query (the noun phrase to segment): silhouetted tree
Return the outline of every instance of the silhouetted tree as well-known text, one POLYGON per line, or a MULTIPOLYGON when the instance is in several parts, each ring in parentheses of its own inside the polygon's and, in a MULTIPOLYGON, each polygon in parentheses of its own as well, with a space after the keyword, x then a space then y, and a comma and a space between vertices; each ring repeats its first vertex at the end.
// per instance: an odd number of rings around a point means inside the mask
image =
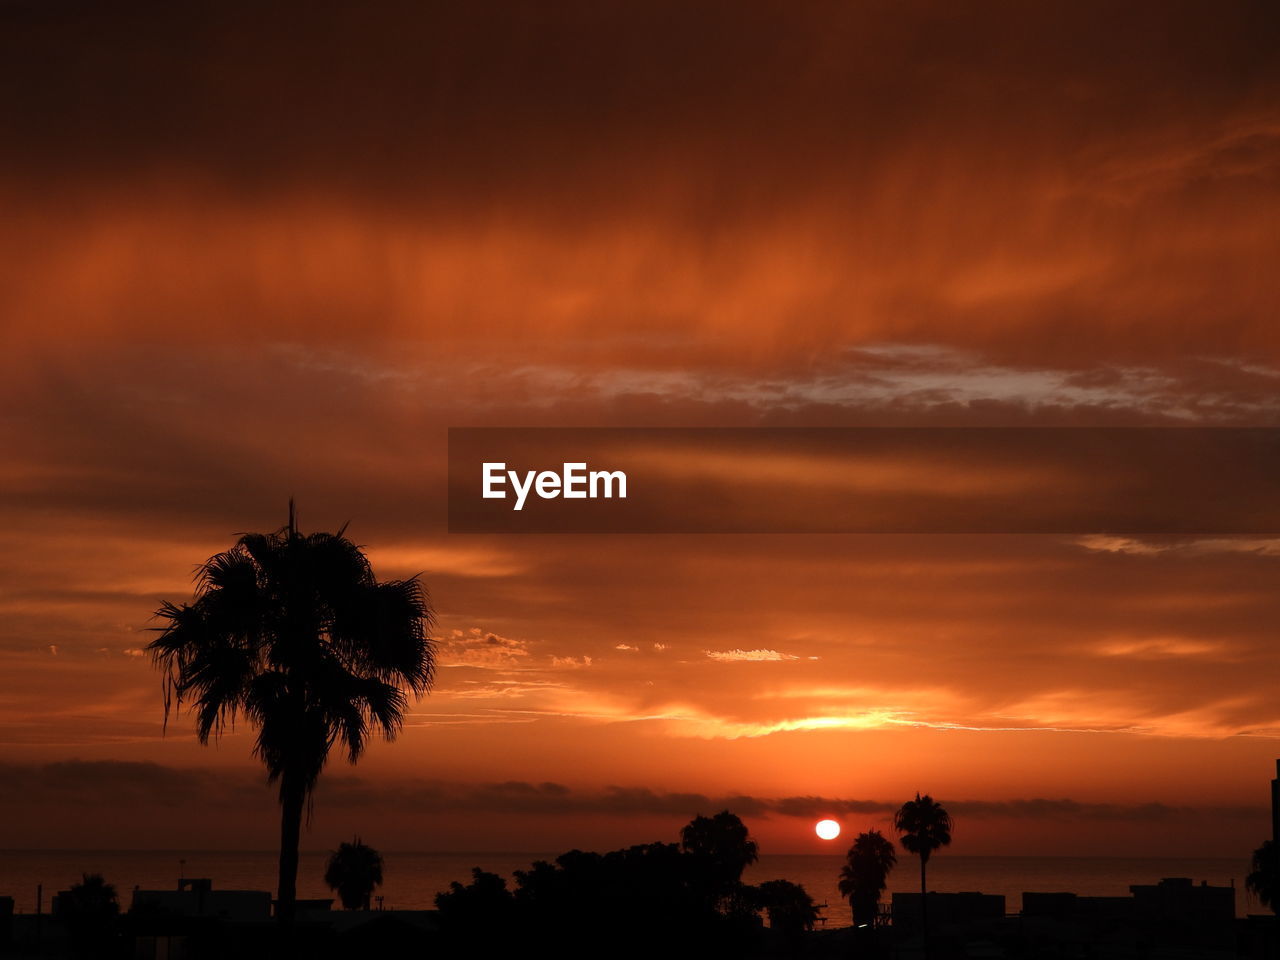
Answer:
POLYGON ((951 843, 952 819, 945 809, 928 795, 921 796, 917 791, 915 799, 905 802, 895 815, 894 826, 899 835, 899 841, 905 850, 918 856, 921 864, 921 912, 923 936, 926 954, 928 953, 928 927, 926 871, 928 861, 933 851, 951 843))
POLYGON ((897 861, 894 845, 876 829, 858 835, 847 853, 846 862, 841 870, 838 886, 841 894, 849 899, 855 925, 873 925, 878 911, 879 900, 887 885, 887 878, 897 861))
POLYGON ((770 927, 791 940, 798 939, 803 932, 813 929, 819 915, 815 902, 802 885, 785 880, 778 879, 763 882, 755 888, 757 905, 768 913, 770 927))
POLYGON ((515 870, 515 891, 509 894, 502 878, 475 868, 470 885, 455 882, 435 899, 447 938, 468 954, 501 955, 503 945, 523 952, 538 951, 562 958, 597 957, 605 953, 617 960, 648 959, 666 952, 679 956, 747 956, 761 932, 760 910, 771 910, 772 923, 782 931, 805 930, 816 919, 816 908, 801 887, 782 882, 755 888, 740 883, 744 868, 757 859, 758 850, 740 819, 726 811, 714 817, 698 817, 682 830, 682 843, 651 843, 603 853, 570 850, 551 861, 535 861, 528 870, 515 870))
POLYGON ((1251 871, 1246 878, 1246 886, 1256 896, 1263 905, 1274 910, 1280 910, 1280 858, 1277 858, 1275 845, 1272 840, 1267 840, 1252 853, 1251 871))
POLYGON ((277 916, 287 924, 294 918, 299 837, 303 811, 333 746, 341 742, 351 763, 357 762, 374 730, 391 740, 402 726, 408 692, 426 694, 434 677, 434 648, 427 631, 434 617, 418 577, 378 583, 362 550, 339 532, 303 535, 296 529, 291 501, 289 526, 270 534, 243 534, 232 548, 211 558, 199 570, 195 602, 188 604, 163 603, 156 616, 168 622, 148 648, 165 673, 165 715, 190 700, 200 742, 206 743, 242 712, 258 728, 255 753, 266 765, 269 782, 278 782, 282 813, 277 916))
POLYGON ((528 936, 527 924, 516 923, 516 902, 503 877, 476 867, 472 871, 472 881, 465 885, 453 880, 449 890, 437 894, 435 901, 445 935, 458 955, 500 955, 513 945, 518 931, 522 938, 528 936))
POLYGON ((329 888, 337 892, 344 908, 350 910, 369 909, 373 890, 383 883, 383 858, 377 850, 365 844, 356 836, 351 844, 344 842, 329 856, 324 879, 329 888))
POLYGON ((737 895, 743 870, 758 860, 758 845, 750 836, 747 828, 740 818, 725 809, 712 817, 698 815, 681 830, 681 849, 693 858, 701 876, 705 894, 726 913, 741 912, 742 905, 737 895))
POLYGON ((527 926, 530 940, 561 956, 598 956, 606 942, 611 956, 651 956, 661 949, 691 951, 697 943, 707 944, 721 937, 724 920, 707 901, 700 886, 703 875, 693 857, 682 852, 676 844, 651 843, 603 854, 574 850, 557 857, 554 864, 538 860, 528 871, 516 871, 517 888, 515 897, 521 919, 527 926))
POLYGON ((82 874, 82 880, 57 896, 55 913, 59 920, 65 923, 71 935, 74 950, 79 955, 88 957, 104 954, 119 911, 117 892, 114 885, 107 883, 102 875, 97 873, 82 874))
POLYGON ((506 879, 476 867, 472 869, 472 882, 465 886, 457 881, 451 882, 449 891, 438 893, 434 901, 443 917, 490 918, 508 911, 514 901, 512 893, 507 889, 506 879))

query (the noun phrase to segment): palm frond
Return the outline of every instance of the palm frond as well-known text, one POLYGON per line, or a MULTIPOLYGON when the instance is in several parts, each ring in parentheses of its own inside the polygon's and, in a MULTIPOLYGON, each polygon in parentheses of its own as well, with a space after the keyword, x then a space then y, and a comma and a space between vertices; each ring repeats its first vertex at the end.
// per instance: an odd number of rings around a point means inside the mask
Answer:
POLYGON ((373 732, 392 740, 402 727, 411 694, 428 693, 435 678, 435 646, 430 634, 434 621, 430 600, 419 578, 378 582, 362 549, 339 532, 302 534, 287 526, 272 533, 244 533, 229 550, 212 556, 199 568, 193 604, 162 603, 156 615, 163 622, 148 649, 163 674, 166 725, 172 710, 190 704, 199 740, 208 742, 243 715, 257 730, 255 749, 273 783, 289 770, 311 791, 332 747, 341 742, 350 761, 360 758, 373 732))

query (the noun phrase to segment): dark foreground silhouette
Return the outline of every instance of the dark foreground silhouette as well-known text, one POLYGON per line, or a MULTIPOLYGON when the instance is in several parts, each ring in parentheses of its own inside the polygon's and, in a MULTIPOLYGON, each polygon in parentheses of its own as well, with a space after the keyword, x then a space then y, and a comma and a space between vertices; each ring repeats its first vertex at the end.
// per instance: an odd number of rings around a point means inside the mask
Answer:
POLYGON ((682 830, 680 842, 646 844, 600 854, 575 850, 516 872, 513 890, 503 878, 475 867, 469 884, 456 883, 437 897, 437 911, 368 911, 369 896, 382 876, 382 857, 359 841, 341 845, 330 859, 326 880, 339 893, 347 910, 332 910, 332 901, 294 900, 294 922, 285 926, 272 919, 272 899, 267 892, 216 890, 210 880, 184 880, 172 891, 134 891, 130 910, 122 915, 114 888, 96 875, 55 897, 53 917, 15 917, 22 929, 4 930, 0 949, 9 955, 200 960, 204 958, 499 957, 545 953, 555 957, 739 957, 808 955, 804 938, 818 919, 818 908, 802 886, 779 878, 753 886, 742 882, 742 871, 757 859, 757 847, 740 818, 724 810, 712 817, 697 816, 682 830))
POLYGON ((1129 896, 1080 896, 1067 892, 1023 893, 1021 913, 1008 915, 1004 896, 978 893, 895 893, 887 911, 876 903, 895 860, 892 842, 874 831, 856 837, 840 874, 840 887, 853 903, 855 927, 836 930, 815 929, 819 909, 803 887, 783 879, 744 884, 743 871, 758 859, 758 847, 739 818, 725 810, 713 816, 697 816, 681 831, 679 841, 643 844, 603 853, 574 850, 515 872, 513 883, 475 866, 469 882, 455 882, 436 898, 436 910, 368 910, 370 894, 382 873, 382 857, 358 840, 340 846, 329 861, 328 879, 345 901, 341 911, 329 900, 295 902, 295 923, 286 926, 273 919, 269 892, 215 889, 210 880, 186 879, 169 891, 134 890, 128 913, 121 913, 115 888, 96 874, 54 896, 52 916, 7 916, 0 897, 0 953, 12 956, 71 957, 89 960, 202 960, 206 958, 495 958, 539 956, 562 958, 744 958, 852 958, 856 960, 994 958, 1131 958, 1135 960, 1271 960, 1276 946, 1274 916, 1235 919, 1235 889, 1174 878, 1131 887, 1129 896))
POLYGON ((475 946, 499 953, 535 944, 560 956, 652 956, 673 951, 708 956, 739 956, 778 951, 791 952, 817 921, 817 907, 802 886, 778 878, 753 887, 740 881, 743 870, 757 859, 757 847, 739 818, 725 810, 713 817, 698 816, 683 829, 681 843, 653 843, 602 854, 574 850, 516 873, 515 890, 509 890, 502 878, 475 868, 470 884, 455 883, 436 899, 446 943, 457 952, 475 946))
POLYGON ((344 536, 345 526, 335 534, 299 532, 291 499, 287 526, 270 534, 243 534, 231 548, 201 565, 193 603, 164 603, 155 613, 165 624, 148 648, 165 677, 164 710, 167 724, 171 708, 187 706, 195 716, 197 737, 205 745, 240 715, 257 729, 254 753, 266 766, 269 783, 279 783, 281 835, 276 918, 286 926, 294 920, 299 843, 303 814, 334 745, 354 764, 376 733, 393 740, 402 726, 409 694, 421 696, 430 689, 434 676, 434 647, 428 632, 435 617, 419 578, 378 582, 361 548, 344 536))

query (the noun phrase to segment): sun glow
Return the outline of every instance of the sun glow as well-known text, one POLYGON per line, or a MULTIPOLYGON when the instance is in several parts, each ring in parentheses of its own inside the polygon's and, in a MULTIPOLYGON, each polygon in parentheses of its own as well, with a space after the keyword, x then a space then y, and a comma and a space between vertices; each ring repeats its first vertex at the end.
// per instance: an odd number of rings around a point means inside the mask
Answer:
POLYGON ((827 840, 831 840, 835 839, 840 835, 841 827, 839 823, 830 819, 825 819, 818 822, 815 826, 815 832, 820 839, 827 840))

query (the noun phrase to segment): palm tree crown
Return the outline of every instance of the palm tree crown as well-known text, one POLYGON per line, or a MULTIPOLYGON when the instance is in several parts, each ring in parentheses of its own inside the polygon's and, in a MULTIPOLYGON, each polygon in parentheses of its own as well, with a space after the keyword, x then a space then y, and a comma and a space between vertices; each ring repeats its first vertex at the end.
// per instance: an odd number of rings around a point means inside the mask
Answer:
POLYGON ((369 909, 372 891, 383 883, 383 858, 378 851, 362 842, 358 835, 351 843, 343 842, 329 857, 324 878, 326 884, 338 893, 344 907, 349 910, 369 909))
POLYGON ((119 912, 117 891, 114 885, 106 882, 102 874, 96 873, 83 873, 81 882, 74 884, 66 891, 57 895, 55 905, 56 911, 64 919, 72 922, 79 921, 96 921, 115 916, 119 912))
POLYGON ((929 796, 917 793, 915 799, 905 802, 894 816, 894 827, 900 835, 900 842, 905 850, 919 856, 925 864, 934 850, 951 843, 952 819, 943 807, 929 796))
POLYGON ((279 782, 283 810, 279 915, 286 920, 292 917, 297 857, 297 834, 304 802, 309 798, 333 746, 341 743, 351 763, 358 760, 375 731, 392 740, 402 726, 409 691, 420 696, 429 690, 434 676, 434 646, 428 632, 434 618, 419 578, 378 582, 360 548, 339 533, 299 533, 293 521, 291 502, 290 525, 271 534, 243 534, 232 548, 211 558, 198 570, 195 602, 188 604, 163 603, 156 615, 166 622, 149 648, 157 665, 165 672, 165 723, 172 709, 189 703, 202 744, 217 736, 241 714, 257 728, 255 752, 267 768, 269 782, 279 782))

